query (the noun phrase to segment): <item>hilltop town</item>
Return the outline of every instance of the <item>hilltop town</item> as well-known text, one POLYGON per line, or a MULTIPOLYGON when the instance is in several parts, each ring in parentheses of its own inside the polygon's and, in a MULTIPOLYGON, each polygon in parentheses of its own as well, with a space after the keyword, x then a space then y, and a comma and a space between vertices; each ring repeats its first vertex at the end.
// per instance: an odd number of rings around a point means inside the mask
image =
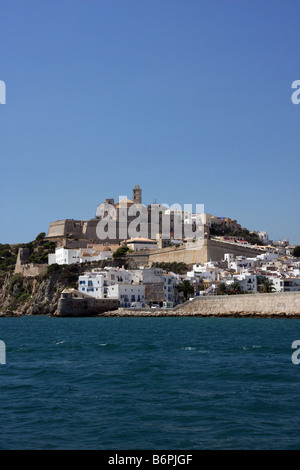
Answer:
MULTIPOLYGON (((188 210, 156 203, 146 206, 142 204, 142 189, 137 184, 132 191, 132 200, 125 197, 116 202, 110 197, 97 207, 95 218, 88 220, 78 220, 68 219, 51 222, 47 233, 41 233, 33 243, 20 245, 12 272, 12 264, 14 247, 6 246, 7 257, 2 257, 2 266, 8 266, 9 276, 14 276, 14 296, 10 303, 6 302, 4 311, 14 308, 26 313, 26 306, 33 297, 35 286, 33 280, 44 280, 53 273, 70 273, 63 278, 68 280, 54 289, 52 310, 55 310, 59 298, 64 292, 82 298, 111 301, 111 305, 123 308, 172 308, 196 297, 206 296, 300 291, 300 266, 299 247, 291 246, 288 240, 271 241, 265 231, 249 231, 232 218, 215 216, 199 211, 194 213, 188 210)), ((2 276, 3 284, 9 285, 2 276)), ((30 311, 38 311, 38 307, 30 311)))

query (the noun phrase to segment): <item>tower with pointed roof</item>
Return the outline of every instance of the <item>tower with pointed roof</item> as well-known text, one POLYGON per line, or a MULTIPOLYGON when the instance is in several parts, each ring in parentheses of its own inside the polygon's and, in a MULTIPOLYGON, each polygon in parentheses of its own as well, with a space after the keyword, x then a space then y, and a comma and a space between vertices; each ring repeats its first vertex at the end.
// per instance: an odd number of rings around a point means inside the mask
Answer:
POLYGON ((142 191, 138 184, 133 189, 133 200, 134 204, 142 204, 142 191))

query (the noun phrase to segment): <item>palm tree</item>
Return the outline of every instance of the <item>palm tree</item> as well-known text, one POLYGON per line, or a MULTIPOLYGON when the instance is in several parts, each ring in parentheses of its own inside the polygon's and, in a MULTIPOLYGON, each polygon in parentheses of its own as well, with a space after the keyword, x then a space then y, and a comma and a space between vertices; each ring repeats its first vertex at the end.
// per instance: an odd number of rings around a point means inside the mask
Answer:
POLYGON ((242 294, 244 292, 238 281, 234 281, 229 287, 229 294, 242 294))
POLYGON ((226 284, 222 282, 222 283, 219 284, 217 288, 217 292, 216 290, 217 295, 223 295, 227 294, 227 288, 226 284))
POLYGON ((259 292, 262 293, 270 293, 275 291, 275 288, 272 280, 267 279, 269 278, 264 278, 260 283, 258 287, 259 287, 259 292))
POLYGON ((194 288, 192 284, 188 280, 184 280, 179 284, 178 288, 178 292, 182 292, 184 297, 185 302, 186 301, 189 295, 193 295, 194 293, 194 288))

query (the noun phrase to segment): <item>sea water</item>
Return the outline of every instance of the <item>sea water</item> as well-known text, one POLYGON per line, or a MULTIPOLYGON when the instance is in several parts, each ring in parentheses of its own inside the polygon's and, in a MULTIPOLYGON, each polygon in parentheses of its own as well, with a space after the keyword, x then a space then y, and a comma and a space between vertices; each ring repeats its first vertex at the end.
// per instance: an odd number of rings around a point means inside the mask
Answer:
POLYGON ((300 425, 300 366, 292 361, 292 343, 300 338, 300 319, 236 318, 57 318, 45 316, 0 319, 0 339, 6 346, 6 364, 0 364, 0 449, 117 449, 121 450, 138 449, 160 450, 165 449, 197 450, 204 449, 300 449, 299 429, 300 425))

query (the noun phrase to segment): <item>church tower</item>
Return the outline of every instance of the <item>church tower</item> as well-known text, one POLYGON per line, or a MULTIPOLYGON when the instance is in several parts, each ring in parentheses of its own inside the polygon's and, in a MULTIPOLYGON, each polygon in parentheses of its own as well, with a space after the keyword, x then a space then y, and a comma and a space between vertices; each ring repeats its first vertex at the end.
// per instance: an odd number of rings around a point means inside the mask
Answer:
POLYGON ((142 191, 138 184, 133 189, 133 200, 134 204, 142 204, 142 191))

